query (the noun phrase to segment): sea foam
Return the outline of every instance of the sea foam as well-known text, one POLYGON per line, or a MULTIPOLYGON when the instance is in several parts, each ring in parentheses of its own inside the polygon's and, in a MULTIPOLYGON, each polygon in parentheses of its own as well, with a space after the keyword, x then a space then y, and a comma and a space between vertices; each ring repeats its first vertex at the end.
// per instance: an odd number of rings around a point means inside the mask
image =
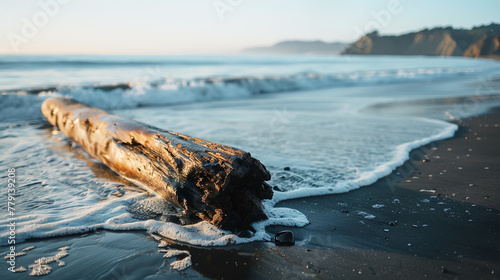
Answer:
POLYGON ((320 89, 346 86, 387 84, 414 81, 425 81, 478 72, 482 70, 478 68, 452 68, 439 67, 437 68, 423 68, 373 71, 360 71, 348 73, 329 74, 303 73, 290 75, 237 77, 225 78, 213 77, 205 78, 179 79, 165 78, 161 80, 152 82, 129 82, 123 88, 123 84, 107 86, 105 91, 102 86, 89 86, 67 85, 34 90, 30 94, 24 90, 12 90, 3 92, 0 98, 1 111, 0 118, 7 120, 26 120, 43 118, 40 111, 41 103, 47 98, 53 96, 69 97, 91 106, 106 110, 129 109, 141 107, 162 106, 211 101, 217 100, 240 99, 262 94, 320 89))

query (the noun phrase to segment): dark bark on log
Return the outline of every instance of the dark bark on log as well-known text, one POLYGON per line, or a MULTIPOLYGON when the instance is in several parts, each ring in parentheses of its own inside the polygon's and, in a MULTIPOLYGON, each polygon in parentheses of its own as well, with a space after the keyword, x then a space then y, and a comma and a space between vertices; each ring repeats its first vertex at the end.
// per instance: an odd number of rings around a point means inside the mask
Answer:
POLYGON ((248 153, 238 149, 173 132, 164 130, 102 111, 65 98, 49 98, 42 105, 42 113, 52 125, 56 126, 66 135, 78 143, 88 152, 119 174, 135 182, 165 198, 177 206, 218 227, 234 231, 251 228, 250 223, 268 218, 263 211, 261 200, 272 198, 273 193, 271 188, 265 181, 270 180, 270 174, 262 164, 248 153))

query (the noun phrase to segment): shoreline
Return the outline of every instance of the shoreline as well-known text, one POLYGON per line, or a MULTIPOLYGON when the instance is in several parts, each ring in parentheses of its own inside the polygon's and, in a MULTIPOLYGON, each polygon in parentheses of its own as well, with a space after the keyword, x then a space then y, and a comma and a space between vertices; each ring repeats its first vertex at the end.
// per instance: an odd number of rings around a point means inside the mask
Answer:
MULTIPOLYGON (((459 127, 454 137, 434 142, 411 151, 410 159, 387 176, 368 186, 342 194, 304 198, 280 202, 277 206, 299 209, 308 217, 310 224, 303 228, 293 229, 298 240, 308 240, 303 245, 287 248, 277 247, 268 251, 278 251, 280 255, 288 255, 296 268, 290 275, 297 277, 307 274, 314 277, 325 278, 353 277, 363 275, 374 277, 403 277, 413 279, 428 277, 432 279, 478 278, 487 279, 498 279, 500 268, 500 189, 498 184, 500 164, 496 160, 500 154, 496 143, 500 142, 500 108, 494 108, 487 113, 456 121, 459 127)), ((269 227, 268 231, 277 232, 286 227, 269 227)), ((266 268, 270 269, 274 266, 267 263, 266 268)))
MULTIPOLYGON (((267 228, 268 232, 275 233, 285 229, 293 231, 296 237, 296 245, 291 247, 277 247, 271 242, 262 242, 206 248, 169 242, 172 248, 189 251, 192 256, 193 267, 181 273, 170 272, 168 263, 157 250, 157 241, 143 232, 120 232, 104 230, 77 235, 26 241, 20 248, 36 245, 38 249, 19 259, 20 264, 26 267, 25 260, 34 260, 61 246, 72 246, 64 268, 55 267, 48 279, 63 279, 72 276, 93 279, 106 276, 117 279, 130 276, 138 278, 149 276, 172 276, 178 278, 192 277, 257 279, 264 277, 274 279, 318 278, 318 279, 363 277, 420 279, 426 277, 433 279, 468 279, 473 278, 498 279, 500 268, 500 221, 500 191, 498 187, 500 165, 497 160, 500 152, 496 145, 500 140, 500 109, 496 108, 487 113, 458 121, 459 128, 454 137, 434 142, 411 151, 409 160, 389 175, 368 186, 345 193, 294 199, 281 202, 276 206, 297 209, 307 216, 311 224, 301 228, 273 226, 267 228), (88 272, 84 267, 97 266, 95 270, 88 272), (128 244, 126 248, 120 245, 125 237, 128 244), (130 268, 140 265, 141 271, 135 271, 130 268)), ((30 279, 27 273, 9 274, 8 279, 30 279)))

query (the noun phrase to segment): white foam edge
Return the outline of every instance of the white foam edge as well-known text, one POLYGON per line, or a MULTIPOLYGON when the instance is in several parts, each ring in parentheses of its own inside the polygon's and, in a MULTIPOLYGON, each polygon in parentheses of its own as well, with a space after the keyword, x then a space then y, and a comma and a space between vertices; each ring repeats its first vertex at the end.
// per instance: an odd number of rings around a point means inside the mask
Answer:
POLYGON ((403 165, 406 161, 410 159, 410 151, 429 144, 436 141, 447 139, 453 137, 455 133, 458 129, 458 125, 444 121, 424 118, 413 118, 433 123, 443 124, 448 125, 443 130, 436 134, 425 138, 418 139, 414 141, 401 144, 396 147, 393 158, 389 161, 380 165, 372 171, 361 173, 359 178, 354 180, 339 182, 333 186, 314 188, 302 188, 284 192, 274 192, 274 196, 267 207, 271 207, 281 201, 307 197, 343 193, 351 191, 374 183, 381 178, 389 175, 398 167, 403 165))

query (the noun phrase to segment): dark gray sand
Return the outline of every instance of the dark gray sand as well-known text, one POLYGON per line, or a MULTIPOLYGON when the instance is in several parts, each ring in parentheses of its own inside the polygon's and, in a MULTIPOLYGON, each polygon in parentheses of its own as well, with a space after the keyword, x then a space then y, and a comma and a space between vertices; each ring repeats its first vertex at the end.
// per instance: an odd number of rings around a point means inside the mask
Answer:
POLYGON ((25 256, 17 257, 17 263, 27 268, 28 272, 8 273, 6 261, 2 262, 0 279, 30 279, 28 266, 37 258, 54 255, 59 247, 70 246, 68 256, 62 259, 67 264, 61 267, 51 262, 52 272, 41 279, 181 279, 194 277, 224 279, 299 279, 308 278, 323 279, 352 278, 431 279, 498 279, 500 274, 500 150, 500 109, 488 114, 459 121, 460 129, 453 139, 433 143, 413 151, 410 160, 391 174, 372 185, 344 194, 299 199, 282 202, 278 206, 298 209, 306 215, 311 223, 303 228, 271 227, 268 231, 277 232, 283 229, 290 229, 295 233, 297 244, 292 247, 279 247, 267 242, 212 248, 201 248, 172 244, 172 248, 187 250, 191 253, 193 266, 181 272, 171 271, 169 265, 176 257, 166 259, 158 251, 158 241, 143 232, 123 232, 101 231, 88 234, 30 241, 18 245, 19 249, 37 246, 25 256))
MULTIPOLYGON (((499 279, 500 267, 500 109, 488 114, 459 121, 460 128, 454 138, 430 144, 413 151, 410 160, 390 175, 367 187, 345 194, 286 201, 278 205, 300 209, 308 218, 311 224, 303 228, 294 230, 299 240, 306 240, 307 244, 290 248, 280 248, 269 250, 295 263, 295 271, 289 274, 316 276, 320 278, 351 278, 357 275, 369 277, 421 279, 425 277, 432 279, 499 279)), ((268 270, 278 266, 269 261, 268 270)), ((282 266, 287 261, 281 259, 282 266)))

